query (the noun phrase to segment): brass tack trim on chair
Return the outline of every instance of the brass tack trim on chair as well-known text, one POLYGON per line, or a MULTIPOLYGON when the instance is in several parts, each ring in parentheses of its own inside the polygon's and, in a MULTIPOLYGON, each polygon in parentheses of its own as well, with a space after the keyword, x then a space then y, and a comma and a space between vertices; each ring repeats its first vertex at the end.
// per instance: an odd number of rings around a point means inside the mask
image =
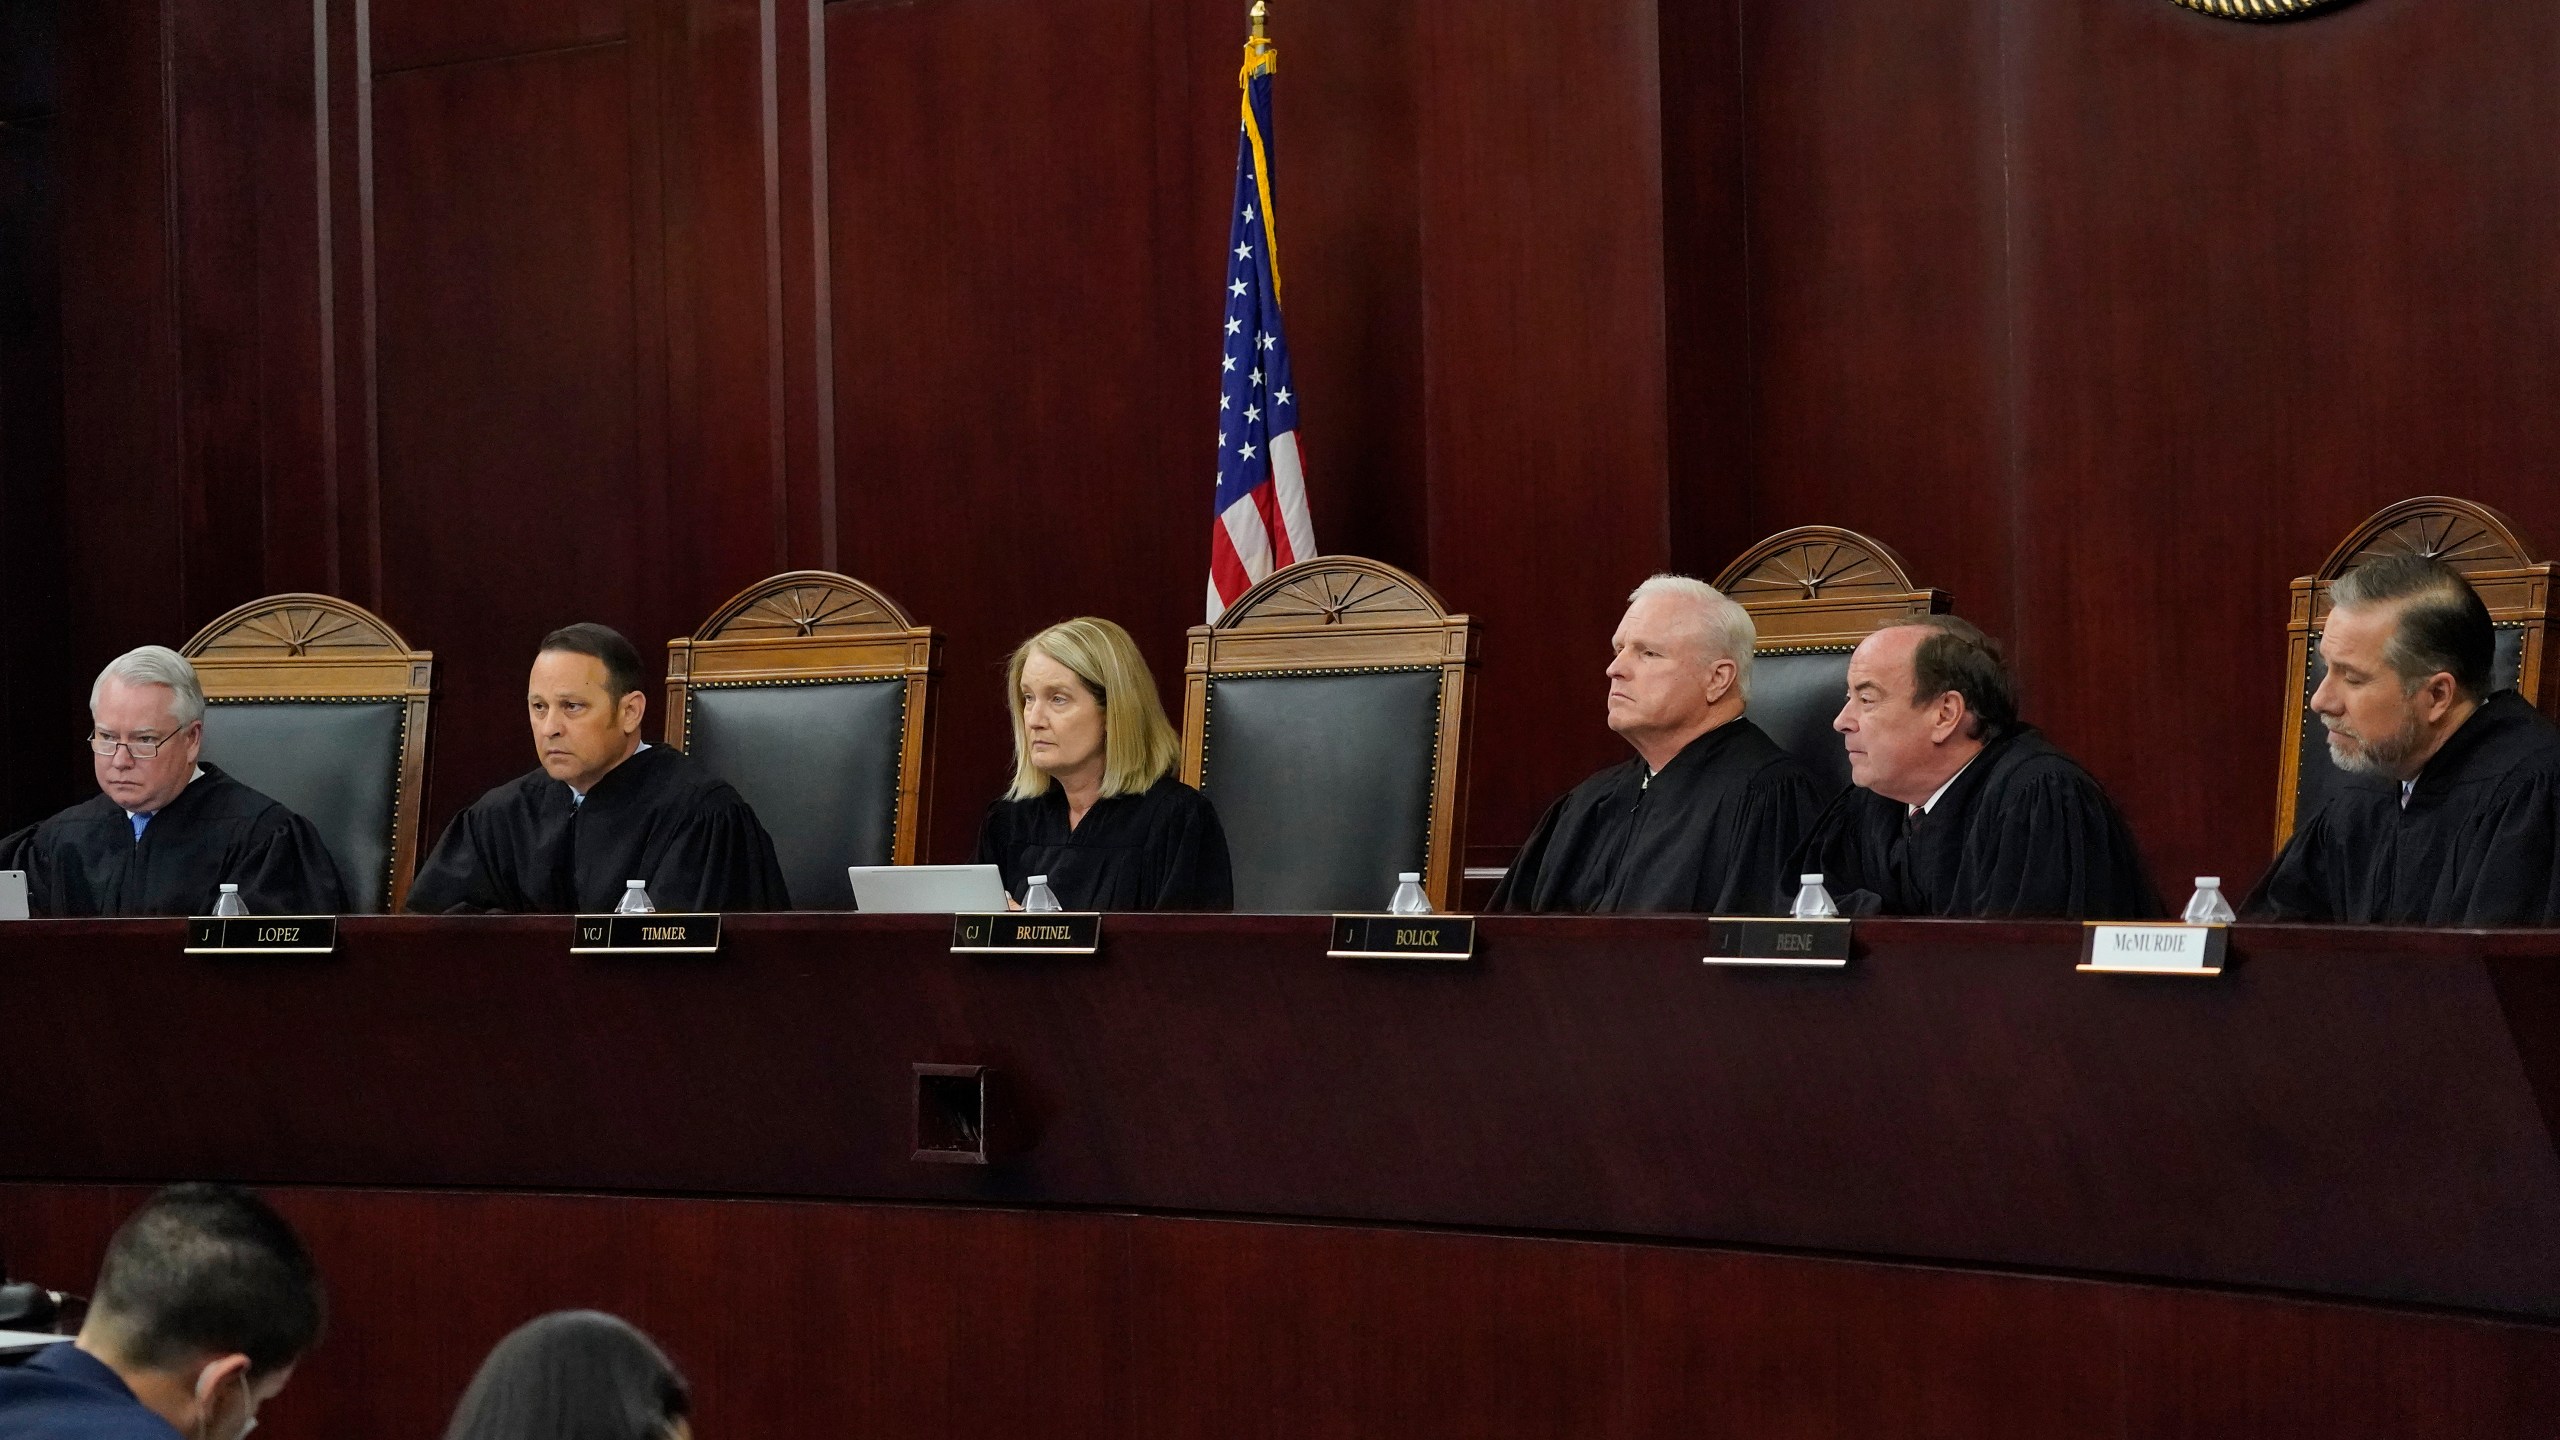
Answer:
POLYGON ((2217 18, 2247 21, 2279 21, 2305 18, 2317 12, 2338 8, 2351 0, 2172 0, 2182 7, 2217 18))

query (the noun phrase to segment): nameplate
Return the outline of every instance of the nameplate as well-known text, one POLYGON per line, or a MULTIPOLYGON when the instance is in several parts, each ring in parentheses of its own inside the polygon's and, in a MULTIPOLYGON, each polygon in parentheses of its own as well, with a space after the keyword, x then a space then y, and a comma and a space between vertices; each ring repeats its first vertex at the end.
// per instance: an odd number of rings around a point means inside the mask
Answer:
POLYGON ((188 919, 188 940, 184 954, 333 954, 337 936, 337 916, 274 917, 223 917, 203 916, 188 919))
POLYGON ((1101 915, 1097 912, 1001 912, 984 914, 954 914, 950 952, 956 954, 1041 954, 1090 955, 1098 952, 1101 915))
POLYGON ((2075 968, 2081 972, 2197 976, 2220 975, 2227 950, 2227 927, 2219 925, 2087 923, 2083 962, 2075 968))
POLYGON ((1326 954, 1332 958, 1441 960, 1451 961, 1472 959, 1476 936, 1476 920, 1472 916, 1337 914, 1332 917, 1330 946, 1326 954))
POLYGON ((1702 958, 1711 965, 1844 968, 1850 956, 1852 921, 1845 919, 1801 920, 1789 918, 1710 917, 1708 954, 1702 958))
POLYGON ((720 914, 612 914, 573 916, 573 937, 570 954, 713 953, 719 949, 721 926, 720 914))

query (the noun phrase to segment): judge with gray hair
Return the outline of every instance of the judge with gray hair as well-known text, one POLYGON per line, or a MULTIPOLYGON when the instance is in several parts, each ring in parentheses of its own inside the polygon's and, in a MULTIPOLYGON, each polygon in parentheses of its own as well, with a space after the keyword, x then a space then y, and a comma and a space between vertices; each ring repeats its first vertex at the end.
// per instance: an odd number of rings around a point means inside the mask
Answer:
POLYGON ((1771 914, 1787 893, 1785 865, 1821 807, 1811 774, 1746 717, 1756 629, 1748 612, 1713 587, 1687 576, 1653 576, 1637 588, 1611 642, 1606 722, 1637 754, 1585 781, 1550 806, 1495 893, 1493 909, 1539 912, 1684 912, 1744 915, 1771 914))
POLYGON ((335 914, 347 904, 341 877, 316 829, 301 816, 200 760, 205 697, 190 662, 165 646, 143 646, 112 660, 92 684, 88 741, 100 794, 0 841, 0 868, 26 871, 32 912, 50 917, 210 914, 222 884, 236 884, 251 914, 335 914))

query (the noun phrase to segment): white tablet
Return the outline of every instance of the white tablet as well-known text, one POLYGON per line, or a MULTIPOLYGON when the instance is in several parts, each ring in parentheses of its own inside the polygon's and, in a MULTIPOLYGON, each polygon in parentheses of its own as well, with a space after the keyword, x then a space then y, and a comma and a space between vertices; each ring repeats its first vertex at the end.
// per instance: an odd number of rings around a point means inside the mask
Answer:
POLYGON ((997 866, 989 864, 959 865, 850 866, 848 874, 858 911, 877 913, 991 913, 1006 910, 1008 899, 997 866))
POLYGON ((18 870, 0 870, 0 921, 30 919, 28 891, 26 872, 18 870))

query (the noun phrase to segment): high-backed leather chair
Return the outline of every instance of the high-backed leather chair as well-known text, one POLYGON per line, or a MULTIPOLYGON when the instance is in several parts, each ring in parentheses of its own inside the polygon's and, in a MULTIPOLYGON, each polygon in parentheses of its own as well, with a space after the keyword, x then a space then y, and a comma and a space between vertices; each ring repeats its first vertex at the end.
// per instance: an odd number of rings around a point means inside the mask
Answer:
POLYGON ((914 623, 895 601, 859 580, 825 571, 797 571, 758 582, 726 602, 690 637, 669 642, 667 740, 738 789, 772 837, 796 909, 854 909, 846 866, 914 863, 929 815, 931 722, 940 666, 940 636, 914 623))
POLYGON ((1283 568, 1249 590, 1214 624, 1189 631, 1182 776, 1213 800, 1228 838, 1238 911, 1374 911, 1383 909, 1401 872, 1419 872, 1435 908, 1454 909, 1461 880, 1466 763, 1470 734, 1468 688, 1480 634, 1469 616, 1451 614, 1427 585, 1393 566, 1353 556, 1325 556, 1283 568))
POLYGON ((1944 613, 1952 606, 1947 592, 1913 584, 1900 558, 1889 547, 1856 532, 1829 526, 1805 526, 1770 536, 1729 565, 1713 583, 1752 614, 1758 634, 1748 709, 1749 717, 1811 770, 1826 801, 1851 783, 1845 751, 1831 724, 1843 704, 1849 652, 1882 622, 1908 615, 1944 613))
POLYGON ((433 669, 432 653, 412 649, 383 619, 349 602, 320 594, 275 595, 243 604, 204 627, 184 647, 207 697, 203 758, 312 821, 335 859, 355 913, 398 911, 410 884, 417 856, 433 669))
POLYGON ((2535 559, 2537 552, 2499 511, 2467 500, 2430 495, 2401 501, 2376 513, 2351 532, 2314 573, 2291 581, 2284 744, 2279 763, 2279 795, 2275 842, 2279 849, 2292 834, 2298 818, 2314 811, 2339 773, 2328 757, 2325 729, 2307 702, 2326 674, 2317 646, 2328 611, 2330 583, 2366 560, 2404 552, 2440 558, 2465 575, 2486 605, 2497 633, 2492 689, 2517 689, 2547 714, 2554 712, 2554 677, 2543 663, 2553 607, 2552 564, 2535 559))

